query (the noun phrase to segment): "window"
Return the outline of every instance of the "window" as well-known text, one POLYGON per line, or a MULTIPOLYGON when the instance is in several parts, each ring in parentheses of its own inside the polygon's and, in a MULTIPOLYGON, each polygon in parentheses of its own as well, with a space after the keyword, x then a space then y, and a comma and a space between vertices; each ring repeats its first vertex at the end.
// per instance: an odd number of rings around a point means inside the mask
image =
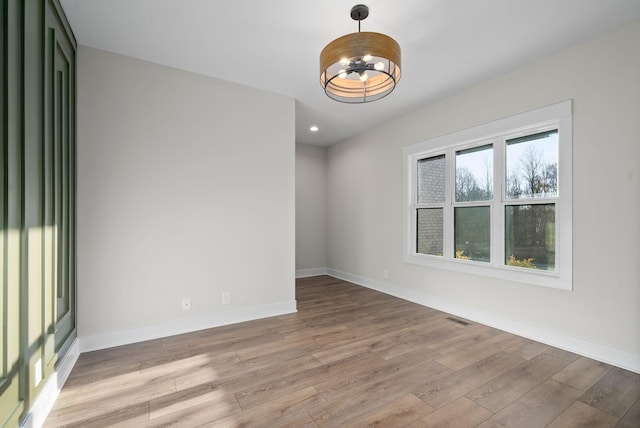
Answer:
POLYGON ((419 206, 416 210, 417 219, 416 250, 420 254, 443 255, 443 232, 445 193, 445 155, 440 155, 417 160, 417 201, 419 206))
POLYGON ((571 241, 571 100, 435 139, 405 147, 405 240, 404 261, 568 290, 572 288, 571 241))

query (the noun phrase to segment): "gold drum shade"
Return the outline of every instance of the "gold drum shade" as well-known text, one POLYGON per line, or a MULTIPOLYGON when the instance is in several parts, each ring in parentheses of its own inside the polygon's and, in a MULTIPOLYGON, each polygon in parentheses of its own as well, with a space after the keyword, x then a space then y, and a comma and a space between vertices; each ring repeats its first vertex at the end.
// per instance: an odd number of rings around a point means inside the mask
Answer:
POLYGON ((372 32, 359 32, 346 35, 334 40, 323 49, 320 55, 320 82, 329 98, 348 103, 363 103, 377 100, 391 93, 401 76, 401 52, 400 47, 396 41, 390 37, 383 34, 372 32), (366 81, 362 79, 362 73, 366 73, 366 81))
MULTIPOLYGON (((374 101, 384 97, 393 91, 401 76, 401 49, 397 42, 389 36, 380 33, 359 31, 338 38, 329 43, 322 51, 320 55, 320 82, 326 93, 332 99, 347 103, 362 103, 374 101)), ((355 5, 351 11, 351 18, 358 21, 358 29, 360 29, 360 21, 366 18, 369 12, 368 7, 364 5, 355 5)))

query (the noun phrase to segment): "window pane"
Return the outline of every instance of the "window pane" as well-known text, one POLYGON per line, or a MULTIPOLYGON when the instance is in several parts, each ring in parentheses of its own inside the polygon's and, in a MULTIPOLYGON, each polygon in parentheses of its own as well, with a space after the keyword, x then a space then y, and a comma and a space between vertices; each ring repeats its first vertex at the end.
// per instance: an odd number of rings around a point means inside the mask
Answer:
POLYGON ((456 152, 456 182, 455 195, 456 201, 469 201, 488 200, 493 198, 493 149, 492 145, 487 145, 456 152))
POLYGON ((417 201, 419 204, 426 203, 445 203, 445 155, 433 157, 418 160, 417 165, 417 201))
POLYGON ((535 205, 517 205, 505 207, 505 265, 555 271, 555 204, 537 204, 535 205))
POLYGON ((511 199, 545 197, 556 197, 558 189, 558 130, 553 130, 507 141, 506 160, 506 198, 511 199))
POLYGON ((487 262, 490 262, 490 209, 487 205, 480 207, 455 207, 454 216, 455 258, 487 262))
POLYGON ((441 256, 443 255, 443 208, 435 208, 433 209, 418 209, 417 212, 417 253, 441 256))

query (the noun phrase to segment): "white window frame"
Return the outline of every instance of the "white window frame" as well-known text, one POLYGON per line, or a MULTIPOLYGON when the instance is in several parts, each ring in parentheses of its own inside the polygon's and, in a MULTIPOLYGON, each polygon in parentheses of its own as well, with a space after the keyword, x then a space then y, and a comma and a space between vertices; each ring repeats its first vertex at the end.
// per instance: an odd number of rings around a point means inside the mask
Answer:
POLYGON ((572 99, 563 102, 407 146, 403 147, 404 169, 404 239, 403 262, 497 278, 505 280, 572 291, 572 99), (493 142, 493 200, 478 202, 490 206, 491 220, 490 226, 491 252, 489 263, 469 260, 454 259, 453 254, 453 209, 461 203, 455 203, 455 152, 493 142), (545 131, 558 128, 558 189, 556 198, 506 199, 504 188, 505 154, 506 140, 545 131), (556 245, 555 272, 515 267, 505 265, 505 205, 522 205, 546 203, 555 203, 556 245), (435 156, 445 154, 446 174, 445 187, 443 256, 416 253, 417 230, 416 210, 424 206, 417 204, 417 160, 435 156))

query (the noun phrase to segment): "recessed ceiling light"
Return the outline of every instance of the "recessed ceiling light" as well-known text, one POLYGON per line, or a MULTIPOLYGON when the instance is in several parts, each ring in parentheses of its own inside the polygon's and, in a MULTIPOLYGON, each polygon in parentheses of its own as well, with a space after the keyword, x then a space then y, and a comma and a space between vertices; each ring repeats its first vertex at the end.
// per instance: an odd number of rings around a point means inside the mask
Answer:
POLYGON ((320 129, 317 126, 313 125, 308 129, 312 132, 316 132, 320 129))

